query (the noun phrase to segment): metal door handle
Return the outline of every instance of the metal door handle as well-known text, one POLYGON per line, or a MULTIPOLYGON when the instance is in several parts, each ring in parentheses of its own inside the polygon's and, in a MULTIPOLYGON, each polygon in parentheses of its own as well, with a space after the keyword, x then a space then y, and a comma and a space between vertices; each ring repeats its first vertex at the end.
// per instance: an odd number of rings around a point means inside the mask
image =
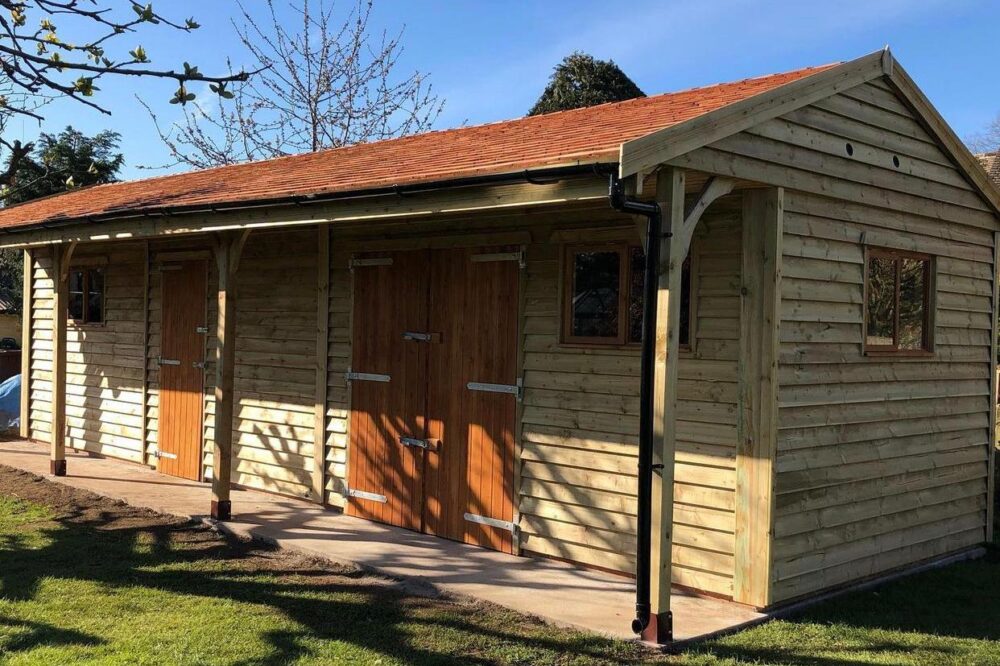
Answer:
POLYGON ((440 440, 433 438, 423 439, 401 436, 400 436, 399 441, 403 446, 420 448, 425 450, 434 451, 440 444, 440 440))
POLYGON ((437 344, 441 342, 441 333, 416 332, 408 331, 403 333, 403 339, 406 341, 416 341, 437 344))

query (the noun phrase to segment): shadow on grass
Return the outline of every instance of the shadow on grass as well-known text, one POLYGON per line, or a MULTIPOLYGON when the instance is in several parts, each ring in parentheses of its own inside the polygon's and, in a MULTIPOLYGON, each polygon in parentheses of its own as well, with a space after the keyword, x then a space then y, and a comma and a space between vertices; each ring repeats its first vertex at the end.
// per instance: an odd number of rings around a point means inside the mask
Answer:
POLYGON ((688 655, 703 655, 740 662, 822 666, 882 663, 970 663, 971 655, 997 649, 987 643, 976 645, 975 641, 1000 641, 1000 551, 994 548, 983 558, 917 574, 870 590, 852 593, 827 601, 784 620, 775 622, 738 635, 726 637, 694 647, 688 655))
MULTIPOLYGON (((30 540, 9 533, 0 545, 0 599, 11 602, 36 600, 42 581, 89 581, 110 590, 140 587, 181 595, 269 607, 296 624, 294 629, 264 631, 253 636, 266 642, 270 653, 245 664, 286 664, 312 654, 317 641, 338 641, 413 664, 496 664, 496 650, 534 651, 552 663, 568 653, 602 663, 617 662, 638 663, 649 656, 636 646, 533 625, 512 613, 494 608, 483 614, 477 605, 411 597, 391 582, 374 583, 351 571, 337 571, 277 552, 272 548, 225 538, 205 528, 95 498, 93 506, 85 502, 59 507, 57 520, 29 526, 30 540)), ((0 624, 10 636, 0 651, 9 654, 65 644, 100 645, 104 639, 40 624, 30 626, 23 619, 0 617, 0 624)), ((238 641, 241 637, 219 635, 219 641, 238 641)))

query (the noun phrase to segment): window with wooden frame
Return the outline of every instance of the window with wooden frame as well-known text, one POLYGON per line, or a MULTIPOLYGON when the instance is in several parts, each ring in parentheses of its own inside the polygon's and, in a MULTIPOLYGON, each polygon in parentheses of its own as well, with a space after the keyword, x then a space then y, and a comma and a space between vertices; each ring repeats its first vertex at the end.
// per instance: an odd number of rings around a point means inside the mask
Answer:
POLYGON ((103 324, 105 320, 105 284, 103 268, 72 268, 69 272, 68 297, 67 312, 69 319, 78 324, 103 324))
MULTIPOLYGON (((640 344, 642 336, 643 293, 645 253, 640 246, 623 243, 566 246, 564 258, 563 311, 562 342, 566 344, 615 345, 640 344)), ((690 349, 691 335, 691 267, 689 256, 682 265, 680 340, 681 348, 690 349)))
POLYGON ((865 295, 865 352, 872 355, 912 355, 929 354, 933 351, 932 306, 933 259, 930 255, 879 248, 868 248, 866 252, 865 295))

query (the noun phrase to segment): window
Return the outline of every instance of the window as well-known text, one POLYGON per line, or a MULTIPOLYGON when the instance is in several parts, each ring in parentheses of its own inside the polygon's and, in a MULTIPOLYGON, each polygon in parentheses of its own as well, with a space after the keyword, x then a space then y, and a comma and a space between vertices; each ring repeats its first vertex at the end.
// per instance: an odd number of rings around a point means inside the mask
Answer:
POLYGON ((869 249, 867 253, 865 321, 865 352, 880 353, 928 353, 932 350, 930 301, 932 273, 932 257, 920 254, 880 249, 869 249))
POLYGON ((71 269, 69 274, 68 295, 68 315, 71 320, 81 324, 95 324, 104 323, 104 274, 103 269, 97 268, 71 269))
MULTIPOLYGON (((641 343, 642 334, 643 296, 645 254, 641 247, 623 243, 609 245, 568 247, 565 256, 565 270, 563 343, 575 343, 618 345, 641 343)), ((682 274, 680 333, 680 345, 690 347, 690 316, 691 274, 690 257, 683 263, 682 274)))

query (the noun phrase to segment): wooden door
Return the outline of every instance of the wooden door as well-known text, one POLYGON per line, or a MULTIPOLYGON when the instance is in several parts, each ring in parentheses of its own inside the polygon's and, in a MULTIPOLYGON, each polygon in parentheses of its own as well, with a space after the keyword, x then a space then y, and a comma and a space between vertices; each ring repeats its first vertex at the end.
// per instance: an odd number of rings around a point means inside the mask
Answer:
POLYGON ((436 446, 427 453, 424 520, 425 532, 506 552, 514 552, 510 526, 514 518, 514 440, 517 405, 517 358, 519 266, 517 248, 438 250, 431 254, 429 329, 440 334, 441 344, 429 344, 428 437, 436 446))
POLYGON ((161 278, 162 317, 159 368, 160 391, 158 433, 159 471, 166 474, 194 480, 201 479, 204 408, 204 369, 207 308, 207 267, 205 261, 186 261, 162 266, 161 278))
POLYGON ((416 530, 421 529, 423 451, 416 443, 424 441, 427 345, 407 333, 425 333, 427 324, 427 252, 398 252, 358 257, 353 261, 354 301, 351 395, 351 423, 349 440, 348 483, 349 491, 348 514, 416 530))

